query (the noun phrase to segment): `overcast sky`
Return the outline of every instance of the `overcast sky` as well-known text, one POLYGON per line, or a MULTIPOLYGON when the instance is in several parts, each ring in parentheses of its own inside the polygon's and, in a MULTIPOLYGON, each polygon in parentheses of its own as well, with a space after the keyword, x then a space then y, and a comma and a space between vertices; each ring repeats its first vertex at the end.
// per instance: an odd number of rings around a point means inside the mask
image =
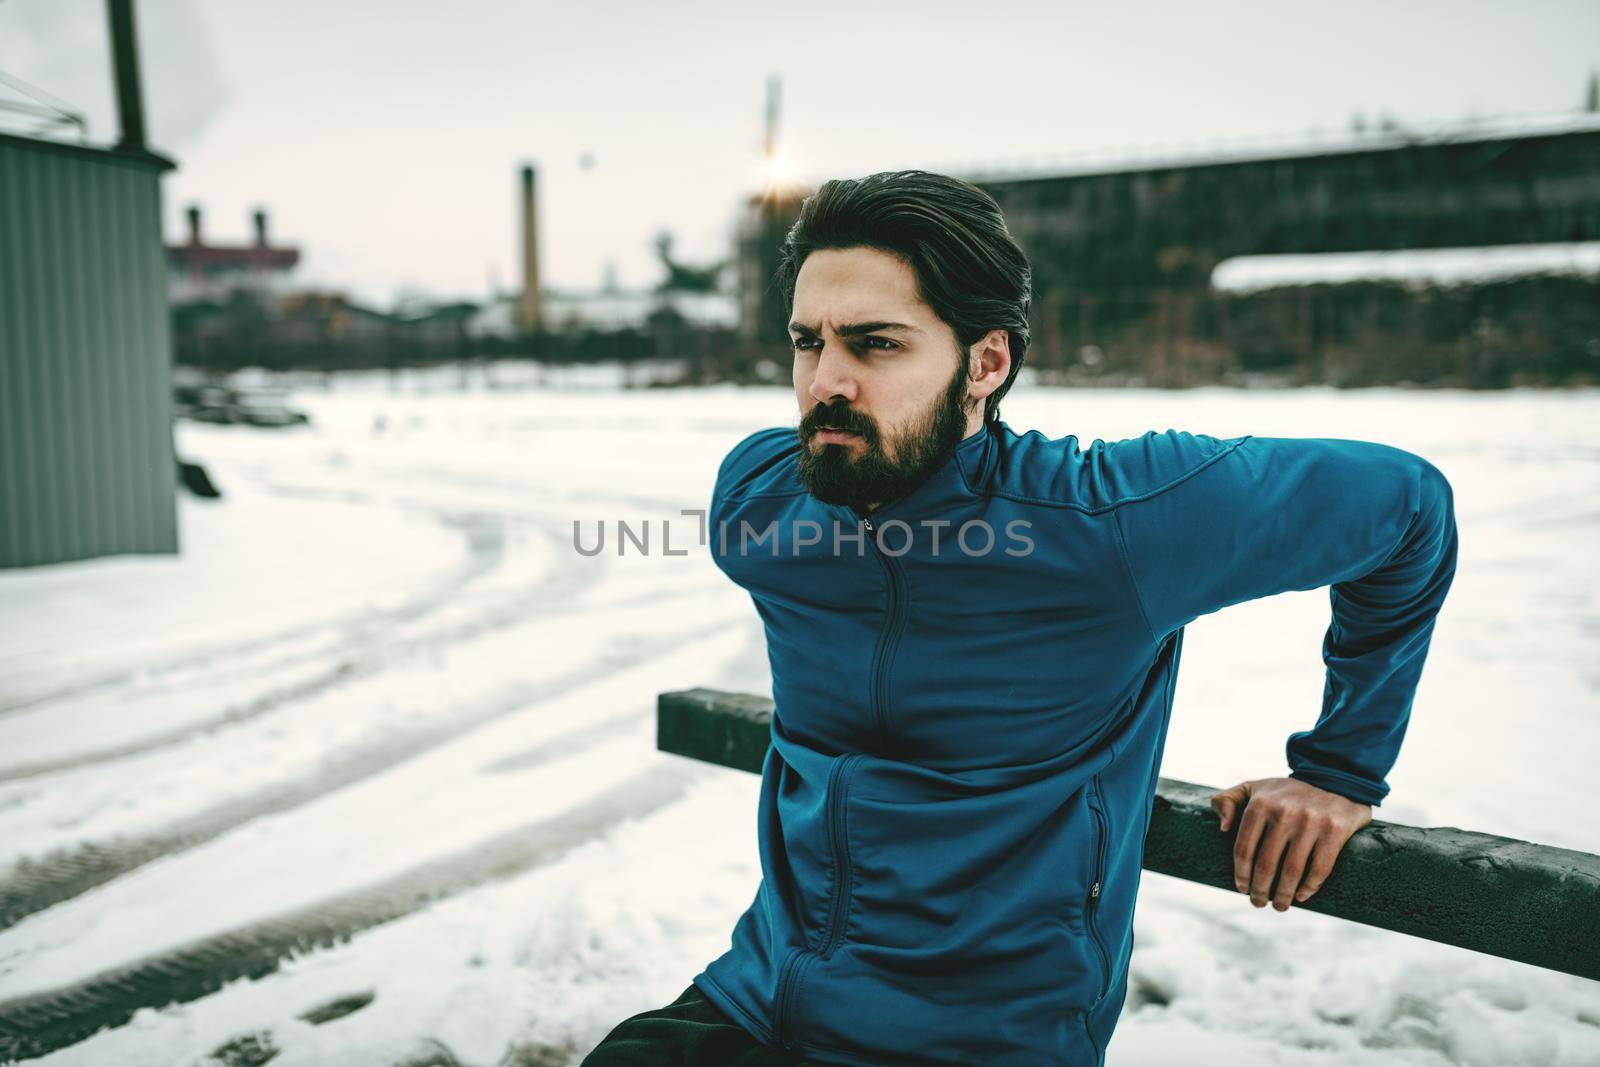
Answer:
MULTIPOLYGON (((1079 152, 1346 129, 1354 112, 1425 126, 1474 116, 1543 114, 1577 108, 1590 70, 1600 69, 1600 1, 1249 3, 1095 3, 946 0, 761 3, 588 0, 557 4, 508 0, 137 0, 151 143, 180 164, 164 185, 169 238, 179 237, 186 204, 204 205, 208 237, 243 242, 253 205, 268 206, 276 239, 302 247, 307 278, 387 305, 402 288, 481 300, 493 275, 507 288, 517 280, 515 168, 525 158, 540 165, 545 283, 570 288, 596 288, 609 261, 625 286, 652 285, 660 275, 649 242, 660 228, 675 232, 681 257, 698 262, 727 256, 740 201, 759 184, 764 82, 769 72, 783 76, 782 149, 807 181, 914 165, 957 172, 1079 152)), ((88 115, 92 142, 116 137, 103 0, 0 0, 0 70, 47 90, 88 115)))

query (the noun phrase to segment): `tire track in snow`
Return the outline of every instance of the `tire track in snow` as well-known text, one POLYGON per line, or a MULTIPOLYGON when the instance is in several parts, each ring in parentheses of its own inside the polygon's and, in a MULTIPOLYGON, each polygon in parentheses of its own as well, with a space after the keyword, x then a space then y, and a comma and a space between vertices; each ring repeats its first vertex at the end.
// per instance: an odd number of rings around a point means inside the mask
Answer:
POLYGON ((365 609, 341 617, 304 624, 231 644, 225 643, 172 655, 156 663, 113 667, 44 692, 0 706, 0 716, 108 688, 135 683, 137 679, 205 667, 218 660, 236 660, 324 634, 375 642, 388 630, 432 613, 503 562, 506 524, 501 517, 477 512, 432 511, 431 516, 441 523, 461 530, 469 553, 464 564, 420 594, 389 609, 365 609))
MULTIPOLYGON (((216 716, 123 744, 55 759, 0 767, 0 785, 46 774, 69 771, 140 755, 245 723, 331 689, 376 674, 399 659, 440 650, 559 611, 572 610, 576 603, 551 597, 548 583, 542 582, 507 597, 474 619, 405 639, 372 643, 376 646, 353 658, 347 651, 335 651, 338 662, 320 672, 267 691, 216 716)), ((631 607, 654 602, 664 603, 701 594, 704 588, 695 586, 633 594, 605 601, 589 601, 577 606, 592 610, 631 607)))
MULTIPOLYGON (((276 785, 187 817, 160 832, 106 842, 93 842, 16 863, 0 880, 0 931, 29 915, 79 895, 151 861, 198 846, 252 820, 288 810, 386 770, 498 718, 582 688, 613 669, 636 666, 672 654, 744 623, 739 617, 641 641, 620 634, 606 651, 552 678, 513 686, 469 706, 432 726, 385 739, 384 743, 351 754, 340 762, 322 765, 315 776, 276 785)), ((553 745, 558 753, 575 743, 564 733, 529 752, 504 758, 484 769, 503 772, 521 768, 510 760, 543 762, 538 750, 553 745)), ((590 733, 581 747, 598 744, 605 738, 607 722, 586 724, 578 731, 590 733)))
MULTIPOLYGON (((377 674, 397 661, 447 648, 558 610, 569 610, 573 602, 568 600, 594 579, 583 570, 559 569, 556 573, 502 597, 475 616, 403 638, 394 639, 389 630, 414 619, 394 618, 390 624, 362 635, 356 648, 340 647, 290 658, 276 666, 296 665, 307 659, 334 659, 330 665, 303 678, 264 691, 248 701, 209 718, 118 745, 50 760, 0 767, 0 784, 49 773, 81 768, 146 753, 250 721, 350 682, 377 674)), ((443 598, 429 612, 443 605, 443 598)))
POLYGON ((433 860, 372 886, 116 968, 70 986, 0 1002, 0 1059, 38 1057, 80 1041, 102 1028, 124 1025, 138 1009, 198 999, 239 978, 259 978, 276 970, 284 959, 346 941, 362 930, 403 917, 439 900, 490 882, 503 880, 553 861, 629 819, 645 816, 682 797, 691 785, 712 770, 685 760, 667 760, 632 776, 566 812, 505 833, 456 855, 433 860))

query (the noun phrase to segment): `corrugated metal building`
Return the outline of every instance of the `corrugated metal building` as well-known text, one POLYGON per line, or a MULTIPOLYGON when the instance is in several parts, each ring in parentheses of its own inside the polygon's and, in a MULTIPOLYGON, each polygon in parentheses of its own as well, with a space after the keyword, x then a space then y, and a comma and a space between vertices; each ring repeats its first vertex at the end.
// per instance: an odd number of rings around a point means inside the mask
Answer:
POLYGON ((0 566, 15 567, 122 553, 172 553, 178 550, 172 425, 171 350, 158 181, 169 165, 159 159, 0 135, 0 516, 0 566))
MULTIPOLYGON (((166 293, 167 274, 161 233, 160 178, 172 163, 144 149, 137 101, 123 98, 123 142, 113 151, 0 134, 0 567, 28 566, 121 553, 174 553, 178 551, 171 385, 172 351, 166 293)), ((120 16, 128 21, 118 46, 119 80, 132 71, 131 8, 125 2, 112 4, 114 32, 120 16)))

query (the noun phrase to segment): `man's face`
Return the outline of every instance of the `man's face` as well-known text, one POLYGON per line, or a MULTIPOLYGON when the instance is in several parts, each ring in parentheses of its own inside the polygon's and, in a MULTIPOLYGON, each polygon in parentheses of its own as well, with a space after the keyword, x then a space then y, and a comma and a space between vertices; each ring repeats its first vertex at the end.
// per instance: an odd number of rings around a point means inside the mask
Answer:
POLYGON ((805 258, 796 280, 790 335, 794 345, 793 378, 801 413, 799 477, 810 493, 826 503, 850 506, 859 512, 906 495, 947 459, 957 444, 982 424, 981 404, 968 403, 967 357, 951 329, 919 298, 913 269, 895 256, 870 247, 814 251, 805 258))

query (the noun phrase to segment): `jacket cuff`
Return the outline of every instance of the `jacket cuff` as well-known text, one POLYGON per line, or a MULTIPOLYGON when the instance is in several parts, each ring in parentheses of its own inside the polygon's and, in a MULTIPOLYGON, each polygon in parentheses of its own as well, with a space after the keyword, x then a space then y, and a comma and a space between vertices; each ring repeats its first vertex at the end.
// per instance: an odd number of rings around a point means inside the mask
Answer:
POLYGON ((1379 806, 1388 793, 1387 788, 1346 773, 1313 767, 1303 767, 1291 771, 1288 777, 1305 782, 1319 788, 1342 796, 1358 803, 1379 806))

